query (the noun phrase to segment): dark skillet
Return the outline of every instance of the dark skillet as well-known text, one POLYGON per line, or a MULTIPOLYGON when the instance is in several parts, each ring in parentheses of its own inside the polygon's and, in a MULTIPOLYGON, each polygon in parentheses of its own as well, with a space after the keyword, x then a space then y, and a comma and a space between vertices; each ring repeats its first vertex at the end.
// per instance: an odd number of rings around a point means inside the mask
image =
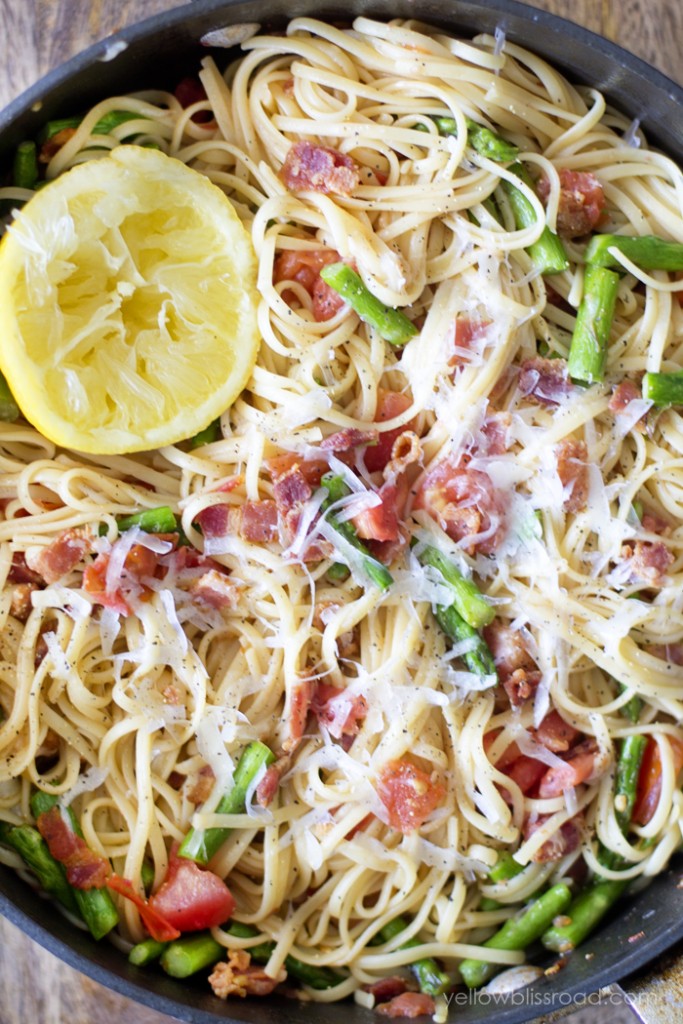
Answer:
MULTIPOLYGON (((573 79, 599 87, 624 113, 641 119, 649 139, 683 165, 683 90, 654 69, 613 44, 563 19, 509 0, 484 0, 480 3, 451 0, 343 0, 271 0, 266 4, 257 0, 202 0, 191 7, 163 13, 113 37, 128 44, 114 59, 103 60, 111 43, 98 43, 40 81, 0 115, 0 167, 6 167, 13 148, 22 139, 35 135, 46 120, 84 109, 108 95, 174 83, 195 67, 204 50, 197 43, 205 33, 232 23, 259 22, 268 27, 280 27, 292 16, 309 15, 337 22, 362 14, 381 18, 416 17, 467 36, 502 25, 510 39, 536 51, 573 79)), ((95 942, 74 927, 11 872, 0 866, 0 911, 36 941, 85 974, 128 997, 192 1024, 245 1021, 251 1024, 369 1024, 380 1019, 351 1003, 318 1005, 279 1000, 221 1002, 212 996, 204 979, 179 984, 155 969, 135 969, 111 944, 95 942)), ((566 967, 496 1007, 485 999, 453 1003, 450 1018, 462 1024, 487 1021, 495 1016, 496 1024, 516 1024, 574 1003, 651 962, 683 938, 683 869, 677 864, 628 902, 572 957, 566 967)), ((225 50, 215 53, 221 67, 227 58, 225 50)))

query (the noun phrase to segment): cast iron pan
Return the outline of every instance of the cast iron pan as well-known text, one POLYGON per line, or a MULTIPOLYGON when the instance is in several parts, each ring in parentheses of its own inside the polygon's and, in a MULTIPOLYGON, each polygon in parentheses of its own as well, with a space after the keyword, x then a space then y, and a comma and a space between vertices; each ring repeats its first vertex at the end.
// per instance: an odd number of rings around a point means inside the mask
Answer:
MULTIPOLYGON (((510 39, 538 52, 574 80, 593 84, 627 115, 640 118, 649 139, 683 165, 683 89, 621 48, 567 21, 511 0, 420 0, 267 0, 203 0, 152 18, 111 37, 127 46, 112 58, 111 40, 96 44, 44 78, 0 114, 0 167, 5 166, 16 143, 35 134, 46 120, 88 108, 102 97, 146 87, 173 86, 206 52, 198 44, 205 33, 232 23, 256 22, 278 29, 290 18, 304 14, 342 23, 359 14, 381 18, 414 17, 468 35, 502 26, 510 39)), ((0 911, 37 942, 91 978, 131 998, 191 1024, 246 1022, 250 1024, 369 1024, 380 1019, 354 1004, 308 1004, 279 999, 223 1002, 213 997, 204 978, 187 983, 176 982, 158 970, 133 968, 119 951, 105 941, 98 944, 68 922, 10 871, 0 866, 0 911)), ((516 1024, 582 1000, 609 983, 622 979, 660 956, 683 937, 683 864, 678 863, 625 905, 571 959, 562 971, 494 1006, 484 999, 454 1004, 450 1016, 461 1024, 489 1021, 495 1015, 496 1024, 516 1024)), ((225 49, 214 53, 221 67, 228 60, 225 49)))

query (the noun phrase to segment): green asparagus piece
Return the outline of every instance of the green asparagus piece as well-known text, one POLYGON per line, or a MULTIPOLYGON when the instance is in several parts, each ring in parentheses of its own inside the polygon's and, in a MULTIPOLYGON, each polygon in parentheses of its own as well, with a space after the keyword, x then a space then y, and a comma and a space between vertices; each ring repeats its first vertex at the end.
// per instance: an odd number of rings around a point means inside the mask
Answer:
MULTIPOLYGON (((544 934, 557 916, 563 913, 570 903, 571 895, 569 887, 563 883, 558 883, 534 900, 521 914, 507 920, 500 930, 483 944, 487 948, 503 950, 524 950, 544 934)), ((466 985, 470 988, 480 987, 501 969, 501 965, 474 959, 465 959, 459 966, 461 975, 466 985)))
POLYGON ((597 879, 576 897, 565 913, 570 923, 552 926, 542 935, 542 943, 547 949, 560 953, 569 952, 577 947, 599 923, 607 912, 622 894, 628 885, 628 881, 597 879))
POLYGON ((496 883, 514 878, 524 870, 524 866, 515 860, 512 854, 507 851, 500 851, 497 862, 489 871, 489 879, 492 883, 496 883))
MULTIPOLYGON (((643 705, 642 699, 636 694, 620 709, 622 714, 635 724, 639 721, 643 705)), ((620 684, 620 692, 623 692, 627 688, 620 684)))
MULTIPOLYGON (((342 981, 343 977, 331 969, 307 964, 295 957, 287 955, 284 962, 288 975, 317 990, 323 990, 333 987, 342 981)), ((267 941, 248 948, 252 960, 259 963, 267 963, 275 947, 275 942, 267 941)), ((255 928, 240 922, 231 922, 226 931, 237 938, 249 938, 259 935, 255 928)))
POLYGON ((326 575, 331 582, 344 582, 349 576, 349 569, 344 563, 334 562, 328 569, 326 575))
POLYGON ((460 616, 473 628, 479 629, 491 622, 495 615, 494 609, 485 599, 474 582, 463 576, 458 567, 435 547, 430 545, 421 546, 417 541, 416 552, 420 563, 434 567, 440 573, 453 592, 453 603, 460 616))
POLYGON ((130 951, 128 957, 129 962, 136 966, 145 966, 159 959, 169 944, 166 942, 162 942, 149 938, 135 945, 130 951))
MULTIPOLYGON (((107 113, 96 123, 92 130, 92 135, 107 135, 115 128, 128 121, 141 118, 140 114, 135 112, 114 110, 107 113)), ((62 130, 71 128, 76 130, 84 119, 78 115, 51 121, 46 124, 38 137, 38 142, 43 143, 52 138, 62 130)))
POLYGON ((321 480, 321 484, 328 491, 328 496, 322 504, 322 510, 326 512, 326 519, 343 538, 362 555, 361 561, 365 572, 369 579, 382 590, 386 590, 393 582, 393 577, 383 564, 373 556, 365 544, 358 538, 355 529, 350 521, 339 521, 334 514, 328 511, 331 505, 349 494, 350 490, 341 476, 331 473, 326 473, 321 480))
POLYGON ((169 506, 162 506, 117 518, 118 529, 121 533, 137 525, 144 531, 150 533, 171 533, 177 531, 178 523, 175 515, 169 506))
MULTIPOLYGON (((553 274, 561 272, 568 268, 569 264, 563 244, 557 235, 546 225, 538 240, 526 249, 535 265, 543 274, 553 274)), ((536 214, 532 205, 519 189, 508 181, 503 179, 502 184, 510 202, 517 229, 522 229, 536 223, 536 214)), ((528 186, 533 190, 534 186, 530 176, 521 163, 511 165, 510 170, 528 186)))
POLYGON ((146 895, 149 895, 153 886, 155 877, 155 872, 153 866, 148 861, 144 861, 141 867, 141 879, 146 895))
POLYGON ((636 799, 638 778, 647 739, 644 735, 631 735, 623 739, 617 764, 617 770, 615 788, 615 803, 616 819, 623 833, 627 834, 636 799))
POLYGON ((496 669, 493 657, 483 637, 463 619, 454 605, 448 607, 436 606, 434 610, 435 617, 440 627, 448 637, 456 642, 473 638, 476 642, 472 649, 463 654, 462 658, 470 672, 480 675, 496 675, 496 669))
MULTIPOLYGON (((517 158, 519 151, 518 147, 508 141, 492 130, 467 117, 465 117, 468 133, 468 142, 471 147, 482 156, 497 162, 511 162, 517 158)), ((453 118, 442 116, 437 116, 433 118, 441 136, 457 136, 457 123, 453 118)))
POLYGON ((200 431, 190 439, 190 448, 194 449, 216 441, 220 439, 221 435, 220 418, 216 418, 207 427, 200 431))
POLYGON ((341 261, 324 267, 320 271, 321 278, 331 287, 338 292, 364 322, 373 327, 384 340, 397 347, 402 347, 419 331, 405 314, 384 304, 371 293, 357 273, 349 266, 341 261))
POLYGON ((160 963, 166 973, 176 978, 185 978, 199 971, 212 966, 224 957, 226 951, 224 947, 214 940, 210 933, 202 933, 187 937, 183 937, 168 944, 161 954, 160 963))
POLYGON ((595 234, 585 250, 585 259, 587 264, 613 269, 623 273, 624 269, 620 262, 607 250, 615 248, 640 268, 647 270, 659 270, 674 271, 683 270, 683 244, 671 242, 655 236, 649 235, 637 237, 608 234, 595 234))
POLYGON ((619 281, 619 276, 613 271, 598 266, 588 266, 585 273, 583 297, 577 315, 568 358, 568 366, 569 374, 573 380, 581 383, 588 384, 603 380, 611 326, 613 318, 619 281))
MULTIPOLYGON (((246 795, 250 784, 263 765, 269 765, 276 759, 269 748, 259 741, 254 741, 245 748, 239 760, 234 773, 232 789, 222 797, 216 808, 216 814, 235 814, 244 812, 246 795)), ((229 836, 232 830, 228 828, 213 828, 205 830, 196 830, 191 828, 180 845, 179 855, 203 865, 207 864, 229 836)))
POLYGON ((64 907, 76 915, 78 911, 73 890, 67 880, 64 867, 52 856, 46 843, 38 831, 33 826, 23 825, 14 827, 0 821, 0 842, 14 849, 36 876, 43 890, 61 902, 64 907))
MULTIPOLYGON (((81 915, 94 938, 99 939, 110 932, 118 922, 119 916, 109 891, 105 888, 95 888, 84 890, 73 887, 73 893, 81 915)), ((30 801, 32 813, 36 819, 42 814, 50 810, 58 804, 58 796, 40 791, 35 791, 30 801)), ((83 838, 82 830, 72 810, 68 808, 67 813, 72 829, 79 837, 83 838)))
MULTIPOLYGON (((426 994, 434 996, 441 995, 450 989, 452 983, 449 975, 441 970, 436 960, 430 957, 425 957, 413 962, 410 966, 418 982, 421 991, 426 994)), ((378 933, 383 942, 388 942, 406 929, 408 923, 403 917, 397 917, 385 925, 378 933)), ((419 939, 412 937, 398 948, 407 949, 423 945, 419 939)))
POLYGON ((13 183, 17 188, 34 189, 38 180, 39 174, 36 143, 32 141, 22 141, 16 149, 13 165, 13 183))
POLYGON ((0 372, 0 421, 9 422, 13 422, 17 420, 20 414, 20 410, 4 376, 0 372))
POLYGON ((498 910, 505 905, 496 900, 488 897, 482 897, 479 903, 478 909, 483 912, 498 910))
POLYGON ((643 397, 651 401, 658 407, 664 407, 683 404, 683 371, 669 373, 659 372, 649 372, 644 375, 642 386, 643 397))

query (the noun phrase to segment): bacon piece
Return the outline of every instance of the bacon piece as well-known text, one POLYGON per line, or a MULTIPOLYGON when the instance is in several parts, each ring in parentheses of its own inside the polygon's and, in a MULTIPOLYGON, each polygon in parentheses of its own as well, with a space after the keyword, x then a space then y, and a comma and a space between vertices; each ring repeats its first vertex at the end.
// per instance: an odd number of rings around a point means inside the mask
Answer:
POLYGON ((336 453, 349 451, 361 446, 377 443, 379 436, 377 429, 362 430, 354 428, 345 428, 324 438, 320 444, 320 449, 326 451, 331 451, 336 453))
POLYGON ((406 992, 408 986, 406 980, 399 976, 391 976, 380 979, 372 984, 362 986, 364 991, 368 992, 374 996, 376 1003, 392 999, 406 992))
MULTIPOLYGON (((283 281, 295 281, 301 284, 312 298, 314 319, 318 322, 324 322, 332 318, 345 304, 344 298, 321 278, 320 271, 324 266, 341 261, 341 255, 335 250, 285 250, 276 258, 273 269, 273 284, 283 281)), ((294 298, 292 291, 285 288, 282 294, 285 301, 291 305, 294 298)))
POLYGON ((549 407, 556 406, 576 391, 568 375, 567 363, 563 358, 551 359, 536 357, 523 362, 520 368, 518 386, 521 393, 526 397, 541 405, 549 407))
POLYGON ((273 487, 273 491, 278 513, 284 515, 305 503, 312 496, 312 489, 298 465, 296 464, 276 479, 273 487))
POLYGON ((513 707, 520 707, 535 691, 541 681, 541 673, 525 645, 522 634, 497 619, 484 629, 485 638, 493 656, 501 684, 505 690, 513 707))
POLYGON ((429 816, 444 800, 446 793, 445 786, 408 760, 404 759, 387 762, 378 774, 376 789, 380 799, 387 809, 390 825, 405 834, 420 827, 429 816))
MULTIPOLYGON (((560 194, 557 221, 558 233, 568 238, 581 237, 591 232, 600 221, 605 204, 605 199, 602 185, 594 174, 561 168, 559 172, 560 182, 560 194)), ((546 178, 541 178, 537 185, 538 194, 543 202, 547 202, 551 186, 546 178)))
POLYGON ((579 512, 586 507, 589 492, 588 455, 585 442, 566 438, 559 443, 555 448, 558 475, 565 491, 563 507, 566 512, 579 512))
POLYGON ((413 1018, 426 1015, 433 1016, 435 1012, 435 1002, 432 996, 417 992, 405 992, 385 1003, 380 1004, 375 1009, 378 1014, 393 1018, 413 1018))
POLYGON ((103 857, 91 850, 80 836, 75 833, 68 823, 59 807, 56 806, 39 815, 36 822, 38 830, 45 841, 53 857, 65 866, 68 882, 75 888, 85 890, 102 887, 111 873, 110 863, 103 857))
POLYGON ((627 544, 622 545, 621 553, 624 559, 631 559, 631 580, 639 582, 649 587, 661 587, 665 581, 667 571, 674 560, 674 556, 663 542, 636 541, 635 545, 627 544))
POLYGON ((479 457, 493 457, 502 454, 508 450, 509 444, 509 437, 512 420, 511 414, 507 412, 499 412, 491 415, 486 418, 480 429, 481 439, 476 443, 475 454, 479 457))
MULTIPOLYGON (((191 76, 187 76, 179 82, 174 91, 175 97, 183 108, 187 108, 199 102, 207 101, 207 95, 201 82, 198 78, 191 76)), ((214 119, 211 110, 196 111, 190 119, 196 123, 202 123, 206 124, 214 119)))
POLYGON ((671 531, 671 523, 654 510, 645 508, 642 515, 642 527, 645 531, 662 536, 668 535, 671 531))
POLYGON ((651 645, 646 648, 647 653, 677 666, 683 666, 683 644, 676 643, 661 645, 651 645))
POLYGON ((58 536, 48 545, 40 550, 30 561, 30 567, 36 572, 49 584, 57 582, 77 565, 86 553, 92 549, 92 539, 87 532, 79 529, 68 529, 58 536))
POLYGON ((83 575, 83 587, 94 601, 125 616, 131 613, 130 599, 135 598, 144 599, 148 594, 142 582, 143 578, 153 576, 157 565, 157 555, 143 545, 135 544, 126 555, 123 571, 115 589, 107 589, 107 571, 110 559, 110 554, 100 554, 90 565, 86 566, 83 575))
POLYGON ((168 942, 180 937, 181 932, 172 924, 140 894, 129 880, 114 873, 105 881, 108 888, 129 900, 135 905, 146 928, 152 938, 160 942, 168 942))
POLYGON ((241 998, 249 996, 267 996, 281 983, 287 978, 287 972, 281 968, 274 979, 266 974, 264 968, 258 965, 251 965, 251 956, 247 950, 229 950, 227 962, 221 962, 216 965, 208 980, 217 998, 226 999, 233 994, 241 998))
POLYGON ((477 341, 484 337, 492 321, 475 316, 471 317, 464 314, 460 314, 455 317, 453 352, 448 361, 449 365, 459 367, 466 365, 471 361, 471 355, 477 341))
POLYGON ((210 765, 203 765, 192 787, 187 794, 188 800, 197 805, 203 804, 209 797, 213 789, 215 779, 215 775, 210 765))
POLYGON ((300 456, 293 452, 286 452, 266 460, 266 467, 274 483, 293 468, 297 468, 311 488, 317 488, 320 484, 322 476, 329 468, 327 461, 323 459, 302 460, 300 456))
POLYGON ((489 475, 482 471, 459 467, 459 458, 450 455, 428 471, 418 490, 414 508, 425 508, 452 539, 460 543, 472 555, 478 552, 491 555, 495 550, 505 530, 504 518, 505 502, 504 495, 495 489, 489 475))
POLYGON ((344 688, 338 688, 326 683, 319 682, 312 697, 311 710, 318 720, 320 725, 324 725, 335 739, 341 739, 343 735, 354 736, 359 732, 360 722, 367 716, 368 708, 366 699, 361 695, 356 694, 352 695, 348 694, 344 688))
POLYGON ((12 563, 7 578, 9 582, 19 584, 34 584, 39 587, 43 587, 46 582, 41 574, 34 569, 28 566, 24 553, 18 551, 13 553, 12 558, 12 563))
POLYGON ((302 141, 294 144, 288 152, 281 170, 281 177, 288 189, 294 192, 308 190, 345 195, 350 195, 360 182, 360 177, 357 165, 351 158, 331 148, 314 144, 307 141, 302 141))
POLYGON ((248 501, 240 508, 239 531, 240 536, 253 543, 269 543, 277 540, 277 526, 278 520, 276 503, 271 499, 257 501, 248 501))
POLYGON ((235 607, 239 598, 239 589, 237 585, 229 580, 225 573, 211 569, 193 582, 188 590, 192 598, 217 610, 235 607))
MULTIPOLYGON (((411 420, 408 424, 385 431, 379 432, 377 444, 366 449, 364 456, 365 467, 370 472, 383 470, 391 458, 394 443, 403 432, 414 428, 415 421, 411 420)), ((411 399, 404 393, 379 389, 375 417, 375 422, 382 423, 401 415, 412 403, 411 399)))
POLYGON ((551 710, 543 719, 534 734, 534 738, 547 749, 555 753, 563 753, 573 746, 581 733, 570 724, 564 720, 556 710, 551 710))
POLYGON ((229 532, 231 506, 222 503, 208 506, 201 510, 197 515, 195 520, 200 527, 203 535, 206 539, 212 539, 225 537, 229 532))
POLYGON ((40 164, 48 164, 58 151, 72 138, 76 131, 74 127, 66 127, 57 132, 53 135, 41 145, 38 159, 40 164))
POLYGON ((409 490, 409 483, 403 475, 396 480, 386 480, 377 493, 380 499, 380 504, 365 509, 354 517, 352 521, 358 535, 362 539, 368 539, 380 542, 397 542, 401 537, 401 525, 409 490))
MULTIPOLYGON (((536 863, 543 863, 560 860, 567 854, 576 850, 581 842, 583 822, 583 814, 580 813, 564 823, 539 849, 531 859, 536 863)), ((525 841, 546 822, 551 815, 538 815, 534 812, 526 819, 523 829, 523 834, 525 841)))
POLYGON ((21 622, 26 622, 32 609, 32 600, 31 596, 34 591, 42 588, 37 583, 22 583, 16 585, 12 591, 10 609, 10 615, 21 622))
POLYGON ((256 789, 256 801, 260 806, 265 807, 269 806, 273 799, 278 788, 283 774, 288 770, 291 760, 289 756, 279 758, 275 763, 268 766, 263 776, 256 789))
POLYGON ((304 679, 293 686, 287 697, 285 712, 288 723, 288 737, 283 744, 283 750, 287 753, 291 753, 298 745, 303 736, 315 688, 315 681, 311 679, 304 679))
POLYGON ((626 411, 631 402, 642 397, 641 393, 634 383, 629 380, 623 380, 614 390, 608 404, 609 411, 616 415, 621 414, 626 411))
POLYGON ((589 738, 571 749, 567 754, 562 765, 548 768, 541 781, 539 789, 539 795, 541 799, 551 798, 561 795, 563 791, 584 783, 591 783, 601 776, 607 768, 609 763, 608 759, 600 756, 600 750, 594 739, 589 738))

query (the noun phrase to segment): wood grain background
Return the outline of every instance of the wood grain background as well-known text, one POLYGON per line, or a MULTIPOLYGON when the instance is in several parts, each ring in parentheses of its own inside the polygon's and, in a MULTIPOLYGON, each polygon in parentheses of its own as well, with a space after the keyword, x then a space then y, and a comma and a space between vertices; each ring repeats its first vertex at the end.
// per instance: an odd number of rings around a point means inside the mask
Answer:
MULTIPOLYGON (((88 45, 137 20, 180 5, 169 0, 0 0, 0 108, 42 75, 88 45)), ((118 1024, 122 1020, 143 1024, 171 1024, 171 1018, 143 1008, 112 993, 57 961, 7 922, 0 920, 0 1024, 118 1024)), ((532 5, 566 17, 616 42, 682 83, 683 0, 531 0, 532 5)), ((585 1011, 575 1018, 585 1024, 607 1019, 614 1024, 621 1015, 612 1008, 607 1017, 598 1008, 585 1011)))

